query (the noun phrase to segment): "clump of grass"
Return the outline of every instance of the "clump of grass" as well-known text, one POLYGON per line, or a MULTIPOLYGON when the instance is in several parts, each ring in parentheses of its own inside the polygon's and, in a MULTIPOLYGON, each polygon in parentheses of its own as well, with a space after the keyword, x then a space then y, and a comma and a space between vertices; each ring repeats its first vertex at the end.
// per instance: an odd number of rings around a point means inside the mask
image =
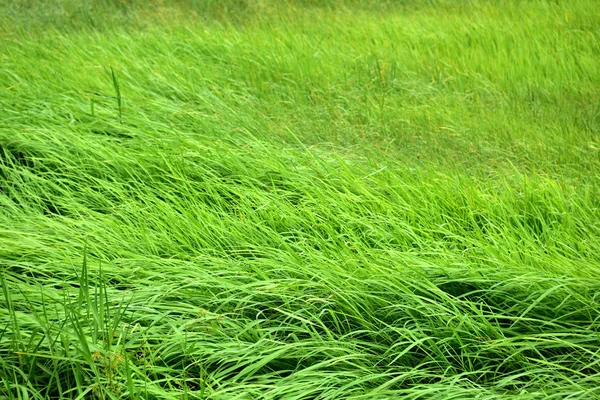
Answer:
POLYGON ((469 398, 588 399, 600 397, 599 274, 598 117, 597 17, 592 2, 495 4, 473 2, 468 9, 453 1, 404 5, 369 1, 258 3, 165 2, 148 13, 137 3, 100 3, 92 10, 76 1, 33 14, 16 1, 0 6, 9 15, 0 32, 0 132, 0 397, 12 399, 78 398, 211 399, 469 398))

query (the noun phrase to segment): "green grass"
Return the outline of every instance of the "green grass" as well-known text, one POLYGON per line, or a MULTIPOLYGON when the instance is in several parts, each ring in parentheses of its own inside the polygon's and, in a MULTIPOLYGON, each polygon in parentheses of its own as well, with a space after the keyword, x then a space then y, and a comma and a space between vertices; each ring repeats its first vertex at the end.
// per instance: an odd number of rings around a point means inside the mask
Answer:
POLYGON ((468 1, 264 0, 46 1, 9 0, 0 4, 0 170, 0 399, 90 398, 113 399, 600 399, 600 7, 595 0, 468 1))

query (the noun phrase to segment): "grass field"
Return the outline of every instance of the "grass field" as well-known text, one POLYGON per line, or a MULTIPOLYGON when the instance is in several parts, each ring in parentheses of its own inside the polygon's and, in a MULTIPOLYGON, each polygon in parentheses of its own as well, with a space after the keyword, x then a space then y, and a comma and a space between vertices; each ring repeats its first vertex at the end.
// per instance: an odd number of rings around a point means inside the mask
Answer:
POLYGON ((103 399, 599 399, 600 393, 600 4, 595 0, 416 0, 412 1, 324 0, 92 0, 7 0, 0 7, 0 399, 98 398, 103 399))

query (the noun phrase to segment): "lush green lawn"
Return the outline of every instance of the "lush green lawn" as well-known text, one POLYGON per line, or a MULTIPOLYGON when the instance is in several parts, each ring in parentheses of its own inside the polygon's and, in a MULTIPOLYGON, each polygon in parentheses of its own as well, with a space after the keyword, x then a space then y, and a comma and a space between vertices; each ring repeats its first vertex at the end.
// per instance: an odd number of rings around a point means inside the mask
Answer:
POLYGON ((589 399, 600 398, 600 4, 595 0, 468 1, 266 0, 43 1, 7 0, 0 9, 0 399, 86 398, 211 399, 589 399))

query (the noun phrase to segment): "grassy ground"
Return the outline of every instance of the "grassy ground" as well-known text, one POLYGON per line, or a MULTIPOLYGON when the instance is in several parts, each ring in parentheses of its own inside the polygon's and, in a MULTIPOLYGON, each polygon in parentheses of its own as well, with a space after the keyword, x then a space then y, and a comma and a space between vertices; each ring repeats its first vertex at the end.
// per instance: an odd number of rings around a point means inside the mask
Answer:
POLYGON ((595 0, 555 1, 281 1, 42 1, 8 0, 0 5, 0 174, 0 399, 86 398, 199 399, 483 399, 600 399, 600 8, 595 0))

